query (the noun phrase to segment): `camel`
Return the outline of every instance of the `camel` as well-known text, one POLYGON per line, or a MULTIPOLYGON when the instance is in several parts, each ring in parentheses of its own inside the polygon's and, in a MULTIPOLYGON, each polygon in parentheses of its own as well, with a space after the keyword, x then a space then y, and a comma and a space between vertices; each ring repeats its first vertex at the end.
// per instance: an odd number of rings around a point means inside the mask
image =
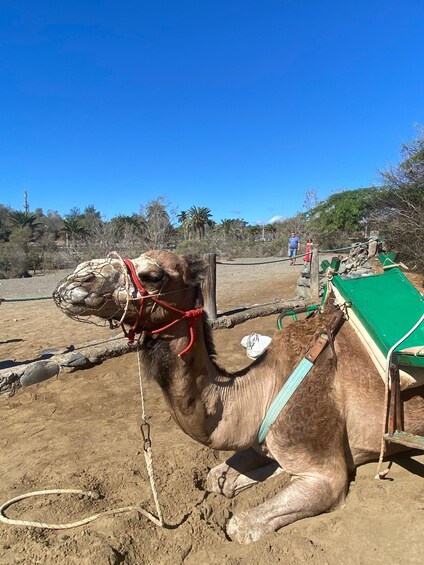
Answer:
MULTIPOLYGON (((288 474, 291 480, 278 494, 256 507, 232 516, 227 525, 228 537, 241 543, 250 543, 295 521, 327 512, 337 507, 344 499, 356 467, 379 456, 382 439, 382 423, 385 416, 384 385, 359 339, 347 323, 343 323, 334 340, 334 347, 327 347, 318 358, 311 371, 271 426, 262 444, 257 439, 259 429, 269 406, 290 374, 328 322, 331 312, 291 324, 276 333, 264 354, 244 369, 231 373, 218 366, 207 315, 201 309, 201 282, 204 272, 203 262, 165 251, 148 251, 131 262, 116 256, 84 262, 56 288, 54 295, 57 305, 70 317, 96 316, 112 323, 124 322, 131 339, 143 332, 140 356, 145 373, 152 376, 161 388, 173 419, 182 430, 196 441, 217 450, 235 451, 235 455, 209 471, 206 489, 230 497, 266 478, 282 473, 288 474)), ((414 434, 424 435, 424 386, 402 392, 404 429, 414 434)), ((403 447, 389 444, 385 455, 394 453, 403 447)))

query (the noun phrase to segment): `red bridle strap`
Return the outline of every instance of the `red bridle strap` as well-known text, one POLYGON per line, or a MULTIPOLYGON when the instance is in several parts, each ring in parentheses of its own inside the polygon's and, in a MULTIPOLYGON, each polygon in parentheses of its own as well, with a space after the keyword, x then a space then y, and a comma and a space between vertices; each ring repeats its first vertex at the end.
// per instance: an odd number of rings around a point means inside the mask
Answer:
POLYGON ((187 353, 194 344, 195 336, 195 322, 202 318, 203 308, 198 308, 185 311, 179 309, 159 299, 152 295, 145 289, 140 280, 133 264, 128 258, 123 260, 129 272, 131 280, 138 291, 141 297, 140 305, 136 321, 128 333, 123 326, 124 335, 128 338, 130 344, 134 343, 136 333, 147 334, 157 334, 173 326, 182 320, 186 319, 189 325, 189 332, 190 338, 189 343, 185 349, 179 353, 180 357, 187 353), (176 319, 164 326, 155 330, 148 331, 146 330, 138 331, 138 327, 142 317, 144 301, 147 297, 167 310, 172 311, 181 315, 181 317, 176 319))

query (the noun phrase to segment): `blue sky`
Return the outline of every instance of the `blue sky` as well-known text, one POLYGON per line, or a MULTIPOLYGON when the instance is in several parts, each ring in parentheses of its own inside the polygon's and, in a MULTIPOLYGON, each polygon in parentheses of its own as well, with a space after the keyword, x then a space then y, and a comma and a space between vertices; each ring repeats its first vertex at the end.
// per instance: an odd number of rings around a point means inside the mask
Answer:
POLYGON ((315 189, 322 200, 335 191, 369 186, 379 181, 378 171, 399 161, 401 144, 417 136, 416 126, 424 124, 424 1, 229 0, 175 1, 113 0, 35 1, 1 0, 0 13, 0 203, 22 210, 24 188, 28 191, 30 209, 56 210, 64 216, 72 208, 94 205, 105 218, 137 212, 143 204, 162 195, 181 212, 193 205, 210 207, 215 221, 238 217, 252 223, 266 222, 276 216, 287 217, 302 209, 307 190, 315 189))

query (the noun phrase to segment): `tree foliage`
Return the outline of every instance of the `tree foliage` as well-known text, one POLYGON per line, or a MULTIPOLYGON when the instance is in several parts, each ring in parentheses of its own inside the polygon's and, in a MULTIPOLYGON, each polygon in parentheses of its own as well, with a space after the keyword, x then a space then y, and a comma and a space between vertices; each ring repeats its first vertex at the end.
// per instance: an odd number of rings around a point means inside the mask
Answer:
POLYGON ((197 235, 201 239, 205 237, 206 229, 207 227, 211 227, 215 224, 212 219, 212 214, 211 210, 207 207, 202 207, 192 206, 188 211, 188 220, 189 230, 197 235))
POLYGON ((170 247, 173 231, 168 210, 169 204, 163 197, 159 197, 158 199, 150 201, 146 206, 144 215, 145 219, 145 244, 148 249, 162 249, 170 247))
POLYGON ((13 211, 9 213, 9 219, 10 223, 13 228, 20 228, 29 227, 32 234, 39 220, 35 213, 30 213, 26 211, 13 211))
POLYGON ((204 206, 192 206, 176 215, 163 195, 141 206, 139 212, 128 215, 121 214, 106 222, 92 204, 82 211, 76 206, 62 218, 59 213, 51 210, 45 215, 40 207, 33 212, 13 210, 0 204, 0 277, 20 276, 30 270, 42 267, 59 268, 74 266, 77 262, 115 250, 130 257, 152 248, 173 249, 185 253, 198 253, 215 252, 229 257, 285 255, 290 231, 298 232, 303 244, 309 236, 319 241, 319 248, 333 249, 350 243, 352 238, 369 235, 370 229, 377 229, 390 247, 398 251, 400 260, 424 272, 424 260, 421 255, 424 244, 424 136, 421 132, 418 138, 402 147, 400 164, 381 173, 382 186, 340 191, 319 202, 316 189, 307 191, 303 211, 273 224, 250 225, 243 219, 225 218, 218 223, 214 222, 211 209, 204 206))
POLYGON ((88 232, 84 226, 82 220, 78 217, 74 215, 64 218, 63 227, 61 231, 65 236, 67 243, 71 243, 75 244, 85 236, 88 232))
POLYGON ((11 209, 0 204, 0 241, 7 241, 9 237, 11 232, 9 219, 10 217, 11 209))
POLYGON ((363 231, 368 222, 373 205, 376 192, 376 189, 373 187, 354 190, 349 190, 333 194, 324 201, 305 213, 310 233, 324 245, 331 245, 343 243, 351 236, 357 235, 357 233, 363 231))
POLYGON ((411 268, 415 267, 424 272, 424 259, 423 255, 424 237, 424 136, 422 132, 418 138, 403 146, 401 154, 403 161, 397 166, 381 173, 383 183, 376 196, 372 219, 385 237, 387 245, 397 251, 401 260, 410 264, 411 268))

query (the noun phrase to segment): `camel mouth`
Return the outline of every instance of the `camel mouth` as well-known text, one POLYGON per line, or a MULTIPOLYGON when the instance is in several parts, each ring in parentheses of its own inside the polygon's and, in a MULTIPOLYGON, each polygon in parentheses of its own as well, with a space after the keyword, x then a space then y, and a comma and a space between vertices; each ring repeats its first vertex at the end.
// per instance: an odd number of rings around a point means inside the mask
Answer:
POLYGON ((102 327, 109 326, 110 329, 115 329, 121 321, 124 311, 113 299, 111 295, 106 295, 99 297, 92 293, 87 293, 75 292, 75 289, 65 289, 59 285, 53 294, 53 298, 57 307, 68 317, 75 321, 87 323, 102 327))
POLYGON ((84 290, 80 287, 74 288, 67 286, 67 282, 66 279, 58 285, 53 293, 53 298, 57 307, 58 306, 66 315, 77 315, 81 316, 90 314, 90 307, 88 299, 90 294, 82 291, 84 290))
POLYGON ((59 282, 53 293, 53 298, 57 307, 61 310, 69 317, 77 319, 96 316, 104 320, 115 319, 118 314, 122 309, 116 302, 113 295, 105 286, 102 282, 95 291, 90 288, 85 288, 94 282, 95 276, 92 272, 83 276, 71 275, 59 282))

